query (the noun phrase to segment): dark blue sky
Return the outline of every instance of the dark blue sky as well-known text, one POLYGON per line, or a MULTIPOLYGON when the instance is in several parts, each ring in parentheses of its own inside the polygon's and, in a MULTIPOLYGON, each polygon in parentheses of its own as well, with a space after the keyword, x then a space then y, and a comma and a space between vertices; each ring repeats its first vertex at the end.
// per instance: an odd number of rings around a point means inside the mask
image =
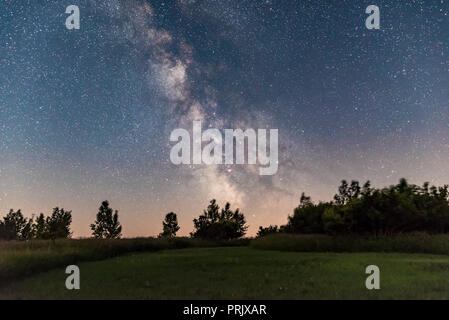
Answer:
POLYGON ((172 210, 179 214, 183 234, 191 232, 191 218, 198 215, 212 197, 240 206, 247 215, 253 233, 259 225, 283 223, 298 199, 300 192, 305 191, 316 200, 330 200, 341 179, 371 180, 375 186, 389 185, 404 176, 419 184, 425 181, 441 185, 449 181, 449 128, 449 7, 447 1, 203 1, 189 0, 167 1, 1 1, 0 9, 0 209, 22 208, 28 216, 58 205, 73 210, 75 235, 86 235, 101 200, 108 199, 113 207, 119 209, 125 235, 145 235, 158 233, 162 216, 172 210), (169 133, 177 127, 189 127, 193 119, 202 119, 205 124, 219 128, 279 128, 279 172, 272 177, 261 177, 249 166, 230 167, 218 166, 177 167, 169 162, 169 133), (80 7, 81 25, 80 30, 67 30, 65 8, 72 3, 80 7), (365 8, 372 3, 380 8, 381 30, 367 30, 365 8))

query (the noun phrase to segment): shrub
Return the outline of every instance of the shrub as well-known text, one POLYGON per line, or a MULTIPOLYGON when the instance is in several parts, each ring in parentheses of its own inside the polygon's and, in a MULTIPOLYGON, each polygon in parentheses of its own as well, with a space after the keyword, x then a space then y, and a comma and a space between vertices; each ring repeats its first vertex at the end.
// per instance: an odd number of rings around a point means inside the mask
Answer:
POLYGON ((365 237, 361 236, 343 236, 315 235, 274 234, 251 240, 251 247, 264 250, 294 251, 303 252, 392 252, 415 253, 442 254, 449 255, 449 235, 443 234, 430 235, 425 233, 418 233, 414 233, 393 235, 394 236, 369 236, 365 237))

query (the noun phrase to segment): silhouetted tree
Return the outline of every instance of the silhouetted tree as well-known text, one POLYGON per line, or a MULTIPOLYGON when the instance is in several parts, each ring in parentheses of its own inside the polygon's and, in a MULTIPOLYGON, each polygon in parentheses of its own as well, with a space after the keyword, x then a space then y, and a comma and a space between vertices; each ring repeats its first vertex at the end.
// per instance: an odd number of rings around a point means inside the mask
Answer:
POLYGON ((226 203, 225 207, 221 211, 214 198, 210 203, 206 210, 204 210, 203 214, 193 220, 195 231, 191 233, 191 236, 195 238, 200 238, 218 240, 228 240, 240 238, 246 233, 247 228, 244 214, 237 209, 233 212, 230 208, 230 204, 226 203))
MULTIPOLYGON (((342 205, 343 205, 349 202, 350 200, 358 198, 361 193, 361 189, 358 181, 351 181, 351 185, 348 185, 347 181, 343 179, 339 188, 339 193, 334 196, 334 199, 337 204, 342 205)), ((369 181, 365 184, 369 189, 369 181)))
POLYGON ((257 237, 261 237, 266 236, 270 234, 274 234, 279 232, 278 226, 276 225, 272 226, 271 224, 270 226, 263 228, 265 227, 260 226, 258 231, 257 233, 257 237))
POLYGON ((285 226, 281 226, 280 230, 281 232, 298 233, 323 233, 323 228, 322 217, 324 212, 329 205, 328 203, 324 203, 320 202, 319 204, 315 205, 312 201, 310 197, 306 196, 304 192, 301 194, 299 206, 294 209, 293 216, 288 216, 288 224, 285 226))
POLYGON ((28 239, 30 235, 28 230, 29 220, 24 217, 20 209, 16 212, 12 208, 7 215, 3 219, 3 221, 0 221, 0 239, 7 240, 24 240, 28 239))
POLYGON ((91 226, 92 233, 93 237, 97 238, 116 239, 121 237, 122 226, 120 224, 118 220, 118 213, 117 209, 113 214, 113 209, 109 208, 109 201, 103 201, 100 207, 96 217, 96 221, 91 226))
POLYGON ((33 229, 34 237, 37 239, 49 239, 49 232, 48 234, 47 226, 44 214, 42 213, 40 213, 40 214, 36 219, 33 225, 33 229))
POLYGON ((175 213, 171 212, 165 216, 165 220, 163 222, 163 232, 159 234, 159 238, 160 237, 168 238, 175 237, 177 232, 180 228, 178 224, 177 216, 175 213))
POLYGON ((29 218, 31 219, 28 219, 21 232, 21 240, 30 240, 34 238, 35 237, 34 233, 33 224, 33 218, 29 218))
POLYGON ((283 232, 304 233, 324 233, 337 235, 341 234, 376 235, 390 235, 398 233, 414 232, 445 233, 449 232, 449 185, 441 187, 431 186, 427 182, 421 187, 408 183, 406 179, 400 179, 399 184, 381 189, 372 188, 368 180, 361 189, 357 181, 352 181, 350 185, 343 179, 333 202, 313 204, 308 197, 301 196, 300 205, 295 209, 286 226, 280 228, 283 232))
POLYGON ((57 207, 53 209, 52 215, 46 218, 45 235, 48 238, 53 240, 58 239, 63 239, 71 237, 70 225, 72 221, 71 211, 66 211, 62 208, 60 209, 57 207))
POLYGON ((306 196, 304 192, 302 192, 300 199, 300 205, 301 207, 313 204, 311 200, 311 197, 310 196, 306 196))

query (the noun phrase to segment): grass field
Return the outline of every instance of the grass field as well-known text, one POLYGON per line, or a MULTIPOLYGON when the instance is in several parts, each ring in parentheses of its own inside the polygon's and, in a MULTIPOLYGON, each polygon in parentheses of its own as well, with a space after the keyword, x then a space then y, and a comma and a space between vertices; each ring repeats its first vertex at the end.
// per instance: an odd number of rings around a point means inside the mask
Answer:
POLYGON ((248 245, 249 239, 242 239, 229 242, 217 242, 179 237, 171 239, 140 238, 126 239, 59 239, 54 242, 49 240, 17 241, 0 241, 0 287, 14 280, 28 275, 50 270, 51 269, 85 261, 95 261, 114 257, 132 252, 153 252, 166 249, 176 249, 197 247, 231 246, 248 245))
POLYGON ((217 248, 194 248, 144 253, 134 253, 100 261, 79 263, 81 274, 81 289, 69 291, 65 287, 65 268, 58 268, 16 281, 5 287, 0 288, 0 298, 43 299, 449 299, 449 256, 424 254, 382 253, 307 253, 258 250, 250 247, 219 247, 217 248), (381 289, 369 291, 365 287, 365 267, 371 264, 379 265, 380 271, 381 289))

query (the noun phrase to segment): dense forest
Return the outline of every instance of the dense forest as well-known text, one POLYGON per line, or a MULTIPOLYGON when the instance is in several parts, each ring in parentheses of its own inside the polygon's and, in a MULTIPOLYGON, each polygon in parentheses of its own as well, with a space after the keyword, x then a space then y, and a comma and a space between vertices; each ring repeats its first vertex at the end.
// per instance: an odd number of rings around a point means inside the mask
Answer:
POLYGON ((448 186, 439 187, 431 186, 427 182, 422 186, 410 184, 405 179, 401 179, 398 184, 381 189, 372 188, 368 180, 362 187, 358 181, 347 182, 343 180, 333 201, 315 203, 303 193, 298 207, 294 209, 293 215, 288 217, 288 223, 282 227, 272 226, 266 228, 260 227, 258 235, 262 236, 267 234, 279 232, 309 234, 351 235, 369 235, 376 236, 415 232, 426 232, 432 234, 449 232, 449 200, 448 186))

